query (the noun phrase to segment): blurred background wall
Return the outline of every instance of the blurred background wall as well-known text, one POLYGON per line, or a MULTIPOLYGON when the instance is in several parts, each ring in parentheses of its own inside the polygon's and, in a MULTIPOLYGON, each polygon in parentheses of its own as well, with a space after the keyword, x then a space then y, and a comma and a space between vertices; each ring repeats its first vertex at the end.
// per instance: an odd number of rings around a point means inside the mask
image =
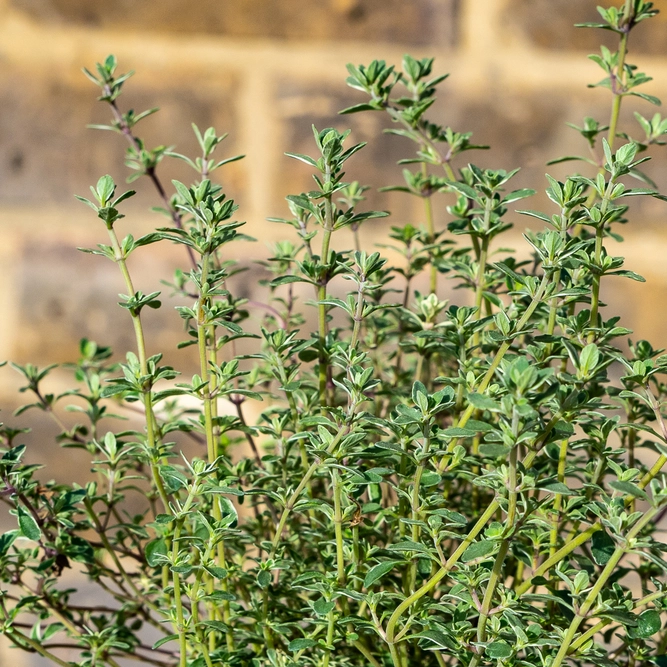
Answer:
MULTIPOLYGON (((108 121, 109 113, 80 69, 115 53, 121 70, 137 70, 120 101, 122 109, 159 106, 162 111, 137 126, 147 145, 174 144, 180 153, 196 153, 190 122, 230 133, 221 150, 225 156, 245 152, 246 159, 217 171, 258 242, 238 251, 248 259, 267 255, 266 243, 290 231, 264 218, 286 214, 284 196, 311 187, 308 167, 283 156, 286 150, 308 153, 314 149, 310 124, 353 128, 353 139, 370 143, 350 164, 347 177, 377 187, 402 181, 396 161, 413 150, 404 139, 379 134, 387 122, 382 114, 337 115, 338 110, 363 98, 345 85, 345 64, 380 58, 399 65, 403 53, 436 56, 436 72, 450 72, 433 115, 459 132, 472 130, 476 141, 493 147, 460 158, 491 168, 523 166, 515 185, 544 190, 547 159, 586 150, 582 139, 564 123, 581 123, 585 114, 608 121, 611 95, 604 89, 587 90, 586 84, 601 79, 601 71, 585 55, 597 49, 601 35, 612 46, 614 34, 573 28, 575 22, 596 19, 595 0, 196 0, 0 0, 0 262, 3 284, 0 293, 0 358, 44 363, 74 359, 79 337, 86 336, 119 348, 132 345, 130 325, 113 317, 121 284, 114 265, 74 249, 104 241, 105 231, 89 210, 73 199, 106 172, 122 183, 128 172, 123 163, 125 144, 119 135, 86 129, 86 124, 108 121)), ((621 310, 636 334, 666 345, 667 203, 648 199, 635 204, 636 214, 623 251, 630 267, 647 277, 647 286, 616 278, 604 281, 604 300, 621 310)), ((633 30, 629 58, 656 79, 646 90, 667 99, 667 13, 633 30)), ((164 246, 137 253, 132 264, 140 290, 161 289, 158 280, 183 262, 182 251, 164 246)), ((129 204, 121 232, 139 233, 163 222, 147 210, 159 202, 147 181, 134 183, 141 194, 129 204)), ((421 203, 405 195, 369 193, 369 206, 393 210, 393 224, 421 223, 421 203)), ((156 345, 169 345, 181 336, 171 308, 147 316, 156 345)), ((667 151, 658 151, 648 170, 664 192, 667 188, 667 151)), ((625 102, 622 128, 638 130, 631 111, 655 112, 648 103, 625 102)), ((160 167, 163 180, 190 178, 187 166, 172 160, 160 167)), ((238 288, 250 294, 262 273, 256 267, 244 275, 238 288)), ((0 384, 7 400, 12 373, 3 368, 0 384)), ((435 204, 441 226, 446 223, 446 196, 435 204)), ((364 231, 371 244, 383 228, 369 224, 364 231)), ((529 207, 551 210, 544 196, 536 196, 529 207)), ((564 175, 573 163, 548 168, 555 175, 564 175)), ((521 216, 511 215, 521 230, 521 216)))
MULTIPOLYGON (((0 358, 42 364, 75 360, 79 338, 86 336, 120 350, 133 349, 132 330, 115 303, 122 287, 115 265, 74 249, 106 241, 104 228, 91 211, 73 199, 106 172, 122 183, 126 175, 123 137, 86 129, 87 124, 108 121, 108 109, 94 100, 98 92, 80 71, 114 52, 122 70, 137 70, 120 101, 122 109, 162 108, 136 129, 149 145, 174 144, 181 153, 196 153, 190 122, 230 133, 221 149, 224 157, 243 152, 248 157, 217 172, 258 242, 233 248, 251 269, 237 280, 238 291, 254 295, 263 270, 251 261, 268 256, 267 244, 291 231, 264 219, 287 214, 284 196, 311 187, 309 169, 283 155, 284 151, 313 152, 311 126, 351 127, 355 141, 369 141, 368 147, 348 163, 348 178, 372 185, 368 205, 393 211, 392 224, 422 223, 422 203, 400 194, 377 194, 376 188, 402 180, 396 161, 413 151, 403 139, 379 134, 387 121, 380 113, 338 117, 337 111, 364 98, 345 86, 345 65, 381 58, 398 65, 403 53, 436 57, 436 73, 451 72, 432 115, 457 131, 473 131, 476 142, 493 146, 490 151, 467 154, 462 158, 490 168, 523 167, 515 186, 544 190, 547 159, 586 151, 583 140, 565 125, 589 115, 607 123, 611 103, 608 90, 585 88, 603 76, 585 54, 597 50, 601 35, 611 47, 614 35, 572 27, 575 22, 596 20, 596 0, 181 0, 0 0, 0 358)), ((627 257, 627 267, 646 276, 645 285, 618 278, 603 281, 603 298, 639 336, 667 347, 667 203, 649 199, 634 203, 635 214, 622 248, 608 248, 627 257)), ((633 30, 629 59, 656 79, 645 90, 667 100, 667 12, 633 30)), ((131 260, 136 286, 144 292, 165 288, 158 281, 185 264, 182 249, 161 245, 141 250, 131 260)), ((148 182, 138 181, 139 196, 129 203, 119 231, 138 235, 162 223, 148 208, 160 204, 148 182)), ((55 474, 87 473, 87 464, 71 449, 59 454, 52 440, 54 429, 38 420, 34 439, 39 456, 60 464, 55 474)), ((182 336, 178 317, 171 308, 146 314, 151 351, 174 345, 182 336)), ((0 404, 5 422, 18 402, 16 374, 7 367, 0 369, 0 404)), ((667 193, 667 151, 658 151, 646 170, 667 193)), ((625 101, 622 129, 638 130, 631 112, 654 113, 648 103, 625 101)), ((191 178, 185 165, 172 161, 159 167, 163 180, 191 178)), ((362 231, 367 246, 382 240, 386 225, 369 223, 362 231)), ((18 666, 23 656, 0 645, 0 663, 18 666)), ((526 221, 510 213, 517 227, 510 240, 516 248, 526 246, 520 235, 526 221)), ((438 225, 446 225, 446 196, 435 202, 438 225)), ((553 211, 543 194, 526 206, 553 211)), ((551 174, 562 177, 571 165, 549 167, 551 174)), ((667 11, 667 1, 657 0, 656 6, 667 11)))

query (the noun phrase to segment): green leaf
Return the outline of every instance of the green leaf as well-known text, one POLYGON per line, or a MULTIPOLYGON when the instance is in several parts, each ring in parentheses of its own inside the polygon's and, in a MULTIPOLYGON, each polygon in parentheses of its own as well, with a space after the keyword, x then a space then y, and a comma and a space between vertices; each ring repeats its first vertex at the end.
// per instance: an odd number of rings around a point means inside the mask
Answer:
POLYGON ((299 276, 293 275, 287 275, 276 278, 271 283, 271 287, 277 287, 286 284, 300 282, 311 282, 299 276))
POLYGON ((96 193, 100 200, 100 204, 104 205, 110 199, 113 194, 115 187, 114 181, 110 175, 106 175, 101 177, 98 181, 96 189, 96 193))
POLYGON ((609 483, 610 487, 624 494, 647 500, 648 498, 647 494, 641 489, 633 483, 626 481, 614 480, 609 483))
POLYGON ((229 626, 222 621, 214 620, 205 620, 199 624, 205 627, 210 628, 221 633, 225 633, 229 630, 229 626))
POLYGON ((207 571, 215 578, 221 580, 227 577, 227 570, 223 568, 216 566, 208 565, 210 566, 205 566, 206 571, 207 571))
POLYGON ((613 540, 606 532, 601 530, 593 534, 591 541, 591 551, 594 560, 597 565, 605 565, 610 559, 616 548, 615 542, 613 540))
POLYGON ((585 346, 581 352, 579 362, 581 371, 585 374, 592 372, 597 365, 599 360, 599 350, 595 344, 592 343, 585 346))
POLYGON ((607 274, 621 277, 626 277, 637 282, 646 282, 646 279, 641 275, 629 270, 620 270, 616 271, 607 274))
POLYGON ((298 353, 299 359, 307 363, 313 361, 318 358, 318 353, 316 349, 308 348, 298 353))
POLYGON ((507 204, 516 201, 529 197, 537 193, 536 191, 531 189, 521 189, 508 193, 503 199, 503 204, 507 204))
POLYGON ((294 652, 302 650, 316 646, 318 644, 315 640, 307 638, 300 638, 291 641, 288 646, 288 651, 294 652))
POLYGON ((658 97, 651 95, 634 91, 627 94, 631 95, 636 96, 656 106, 661 106, 661 101, 658 97))
POLYGON ((489 540, 481 540, 470 545, 464 552, 461 557, 461 561, 465 563, 480 558, 484 557, 490 554, 494 551, 496 542, 489 540))
POLYGON ((376 565, 369 570, 364 580, 364 588, 369 588, 377 581, 393 569, 396 565, 398 561, 389 561, 387 562, 383 562, 376 565))
POLYGON ((34 518, 29 512, 19 505, 18 508, 18 521, 22 534, 29 539, 37 541, 41 538, 41 531, 38 524, 34 518))
POLYGON ((426 412, 428 407, 428 393, 426 387, 420 382, 418 381, 413 384, 412 391, 412 399, 415 404, 423 411, 421 412, 426 412))
POLYGON ((257 575, 257 582, 258 586, 262 589, 266 589, 270 585, 272 577, 270 571, 266 570, 260 570, 257 575))
POLYGON ((356 113, 362 111, 376 111, 382 108, 368 103, 362 103, 344 109, 338 112, 340 115, 356 113))
POLYGON ((422 474, 421 481, 421 486, 425 488, 438 485, 442 479, 441 474, 431 471, 426 471, 422 474))
POLYGON ((59 632, 60 632, 66 627, 62 623, 58 622, 49 625, 45 628, 42 634, 42 642, 47 640, 59 632))
POLYGON ((510 452, 510 447, 501 444, 489 443, 482 443, 479 447, 479 452, 483 457, 495 459, 505 457, 510 452))
POLYGON ((14 542, 19 533, 19 530, 12 530, 0 535, 0 557, 5 555, 8 551, 14 542))
POLYGON ((464 183, 452 181, 448 182, 448 186, 452 189, 466 197, 470 199, 476 200, 477 196, 477 192, 471 187, 464 183))
POLYGON ((576 495, 576 492, 569 489, 564 483, 558 482, 547 484, 547 485, 543 487, 542 486, 543 490, 548 491, 555 494, 566 495, 576 495))
POLYGON ((494 400, 488 396, 477 393, 470 393, 468 396, 468 400, 476 409, 495 411, 500 411, 500 405, 494 400))
POLYGON ((314 602, 313 607, 315 613, 321 616, 325 616, 335 608, 335 601, 328 601, 324 598, 320 598, 314 602))
POLYGON ((186 476, 176 468, 170 465, 162 465, 159 469, 159 473, 168 491, 172 493, 186 486, 188 482, 186 476))
POLYGON ((417 637, 426 639, 436 645, 435 647, 425 647, 428 648, 436 648, 440 650, 453 649, 452 642, 447 635, 438 630, 431 629, 423 631, 414 636, 417 637))
POLYGON ((548 166, 565 162, 572 161, 580 161, 591 162, 590 160, 585 158, 581 156, 563 156, 558 158, 550 160, 546 163, 548 166))
POLYGON ((285 155, 305 163, 309 165, 317 168, 317 162, 312 158, 306 155, 295 153, 286 152, 285 155))
POLYGON ((171 641, 177 640, 180 636, 177 634, 173 634, 163 637, 155 642, 152 648, 156 649, 167 643, 171 641))
POLYGON ((541 212, 533 210, 517 210, 516 212, 520 214, 536 218, 545 222, 548 224, 551 224, 551 218, 547 215, 541 212))
POLYGON ((441 516, 451 523, 459 525, 466 525, 468 521, 465 516, 457 512, 445 509, 436 509, 432 510, 432 514, 436 515, 441 516))
POLYGON ((630 612, 617 610, 602 611, 601 616, 622 624, 627 628, 632 628, 637 627, 638 624, 636 616, 630 612))
POLYGON ((477 434, 476 430, 464 428, 456 427, 450 427, 443 430, 442 433, 445 437, 456 438, 469 437, 473 437, 477 434))
POLYGON ((512 649, 510 645, 506 642, 502 641, 496 641, 489 644, 486 648, 486 655, 493 659, 509 658, 512 654, 512 649))
POLYGON ((405 552, 416 552, 421 553, 428 554, 428 549, 421 543, 410 540, 405 540, 395 544, 391 544, 388 548, 394 551, 405 552))
POLYGON ((635 631, 635 635, 641 638, 647 638, 659 632, 662 626, 660 613, 652 608, 641 613, 637 619, 638 625, 637 629, 635 631))
POLYGON ((163 537, 152 541, 147 544, 145 548, 145 554, 147 563, 152 567, 157 567, 165 563, 164 557, 166 557, 168 553, 167 545, 163 537))
POLYGON ((495 430, 494 425, 488 423, 473 419, 469 419, 467 423, 465 428, 473 430, 476 432, 486 432, 495 430))

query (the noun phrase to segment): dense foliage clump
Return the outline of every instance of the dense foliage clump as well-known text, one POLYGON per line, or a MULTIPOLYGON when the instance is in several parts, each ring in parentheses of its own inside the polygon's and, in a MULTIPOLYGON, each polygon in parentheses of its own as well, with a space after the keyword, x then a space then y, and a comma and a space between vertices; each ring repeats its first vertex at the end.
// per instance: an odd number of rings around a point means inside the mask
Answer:
POLYGON ((342 113, 382 112, 392 119, 391 132, 413 141, 400 189, 423 200, 425 225, 392 226, 387 246, 361 249, 358 228, 387 213, 362 210, 366 187, 343 178, 361 144, 351 145, 346 131, 314 129, 313 156, 292 154, 314 173, 314 190, 288 197, 290 238, 277 244, 266 265, 272 274, 259 335, 247 322, 252 305, 231 292, 242 235, 234 204, 212 177, 231 160, 213 157, 224 136, 194 128, 202 153, 195 158, 145 146, 134 129, 144 114, 121 111, 117 101, 129 75, 119 76, 113 56, 88 73, 113 113, 110 128, 126 137, 132 175, 153 181, 170 224, 140 238, 117 236, 121 205, 133 192, 120 193, 109 175, 101 178, 87 201, 108 232, 108 242, 88 251, 117 263, 125 290, 120 304, 135 329, 136 345, 119 363, 104 344, 83 340, 73 390, 55 396, 43 388, 51 368, 16 366, 35 402, 22 408, 45 411, 62 427, 59 443, 89 452, 95 477, 86 487, 44 481, 36 466, 23 463, 22 430, 5 426, 1 431, 0 494, 18 526, 0 537, 0 625, 11 644, 62 665, 119 667, 131 659, 161 667, 351 665, 527 666, 667 664, 665 548, 656 527, 667 510, 665 417, 667 356, 644 341, 625 343, 631 332, 602 307, 600 287, 614 276, 643 280, 606 251, 605 243, 628 218, 628 196, 660 196, 640 167, 649 146, 665 143, 667 120, 640 116, 633 130, 618 128, 620 105, 627 95, 660 102, 636 89, 649 79, 626 61, 628 37, 634 25, 657 14, 649 1, 627 0, 621 8, 600 9, 601 27, 619 34, 619 49, 591 57, 603 70, 613 103, 608 126, 587 117, 579 130, 592 157, 582 158, 581 171, 561 181, 547 175, 551 211, 522 210, 545 229, 524 235, 533 256, 492 253, 518 202, 535 193, 511 187, 515 172, 468 165, 461 154, 484 146, 427 116, 443 77, 433 74, 433 60, 405 57, 400 71, 381 61, 349 68, 349 85, 365 94, 364 101, 342 113), (183 245, 188 265, 171 282, 186 330, 183 353, 199 360, 199 373, 187 378, 165 364, 142 327, 143 308, 160 308, 159 294, 137 291, 125 260, 158 241, 183 245), (166 158, 183 159, 197 173, 191 186, 176 181, 169 196, 156 172, 166 158), (64 568, 78 569, 99 592, 99 603, 81 603, 64 568), (141 427, 133 429, 113 414, 125 406, 140 415, 141 427), (448 229, 435 229, 432 206, 448 207, 448 229), (60 414, 71 403, 82 423, 65 427, 60 414), (342 228, 351 228, 356 248, 343 248, 337 241, 342 228), (181 452, 183 437, 196 441, 196 457, 181 452), (441 299, 446 283, 457 288, 455 303, 441 299), (253 353, 240 355, 235 344, 242 338, 253 353))

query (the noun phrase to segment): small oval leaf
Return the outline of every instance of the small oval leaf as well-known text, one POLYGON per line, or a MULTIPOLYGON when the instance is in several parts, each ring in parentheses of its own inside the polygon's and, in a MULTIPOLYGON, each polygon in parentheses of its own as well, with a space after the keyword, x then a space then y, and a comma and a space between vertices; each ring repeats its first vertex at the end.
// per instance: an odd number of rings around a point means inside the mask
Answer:
POLYGON ((368 588, 385 575, 392 570, 397 563, 397 561, 389 561, 380 563, 371 568, 364 579, 364 587, 368 588))
POLYGON ((18 521, 20 529, 24 536, 31 540, 38 541, 41 537, 41 531, 34 517, 21 506, 18 506, 18 521))
POLYGON ((488 540, 482 540, 472 544, 466 549, 461 557, 461 561, 465 563, 480 558, 484 557, 492 553, 495 548, 495 542, 488 540))

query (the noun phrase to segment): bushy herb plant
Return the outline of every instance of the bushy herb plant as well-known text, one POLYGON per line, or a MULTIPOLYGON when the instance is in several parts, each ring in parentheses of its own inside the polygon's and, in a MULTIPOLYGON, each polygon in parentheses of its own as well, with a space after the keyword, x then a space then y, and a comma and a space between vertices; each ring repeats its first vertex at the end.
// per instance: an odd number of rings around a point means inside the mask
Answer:
POLYGON ((627 132, 618 126, 620 106, 628 95, 659 103, 638 88, 649 79, 625 60, 631 29, 657 13, 649 1, 627 0, 621 8, 600 9, 600 28, 618 34, 619 48, 590 57, 603 69, 612 104, 608 126, 588 117, 579 131, 588 155, 579 172, 561 181, 547 175, 550 211, 522 210, 544 229, 524 236, 532 251, 492 260, 496 239, 510 228, 515 206, 534 192, 511 187, 515 171, 484 169, 467 163, 462 154, 476 148, 470 134, 439 125, 428 115, 443 77, 433 74, 433 59, 404 58, 401 71, 381 61, 349 68, 348 84, 365 97, 343 113, 386 112, 393 122, 391 132, 412 141, 400 190, 423 200, 425 225, 391 226, 389 251, 359 247, 358 227, 387 213, 363 211, 365 186, 343 180, 362 144, 351 145, 347 131, 314 129, 313 156, 293 154, 314 176, 314 190, 288 197, 290 239, 279 243, 266 263, 271 276, 258 334, 248 324, 251 304, 233 295, 235 258, 248 240, 214 173, 228 161, 214 156, 224 136, 194 128, 202 153, 190 158, 163 147, 148 149, 135 130, 145 115, 122 111, 118 99, 130 74, 119 75, 113 56, 87 74, 112 110, 111 129, 128 139, 127 165, 155 186, 169 224, 139 238, 116 235, 122 208, 133 192, 120 192, 109 176, 101 177, 88 201, 109 238, 89 251, 117 264, 125 294, 120 304, 135 329, 136 345, 119 363, 105 344, 82 340, 73 389, 57 396, 44 389, 51 367, 17 366, 34 401, 19 411, 42 410, 59 423, 59 444, 88 451, 95 479, 83 488, 48 480, 50 471, 23 462, 22 430, 4 426, 0 464, 0 497, 18 524, 0 537, 0 628, 13 645, 61 665, 120 667, 132 660, 160 667, 269 666, 530 666, 667 664, 665 549, 657 528, 667 509, 665 416, 667 356, 646 341, 625 343, 631 332, 603 309, 601 286, 623 277, 642 281, 604 247, 627 217, 630 196, 659 196, 639 167, 649 146, 665 143, 667 120, 635 114, 639 125, 627 132), (157 242, 183 245, 185 266, 171 282, 185 330, 184 353, 200 363, 196 376, 179 375, 144 336, 143 309, 160 307, 159 293, 141 293, 130 275, 126 259, 157 242), (195 172, 191 186, 176 181, 171 195, 157 174, 166 158, 184 160, 195 172), (74 567, 98 593, 83 604, 62 575, 74 567), (134 430, 114 416, 120 405, 135 410, 143 424, 134 430), (72 403, 82 423, 64 426, 61 409, 72 403), (435 206, 448 208, 448 229, 435 229, 435 206), (353 230, 356 249, 340 247, 338 230, 353 230), (179 437, 196 441, 197 456, 182 454, 179 437), (441 299, 446 284, 457 288, 455 303, 441 299), (253 353, 238 355, 235 343, 244 337, 253 353), (650 185, 632 188, 632 176, 650 185))

